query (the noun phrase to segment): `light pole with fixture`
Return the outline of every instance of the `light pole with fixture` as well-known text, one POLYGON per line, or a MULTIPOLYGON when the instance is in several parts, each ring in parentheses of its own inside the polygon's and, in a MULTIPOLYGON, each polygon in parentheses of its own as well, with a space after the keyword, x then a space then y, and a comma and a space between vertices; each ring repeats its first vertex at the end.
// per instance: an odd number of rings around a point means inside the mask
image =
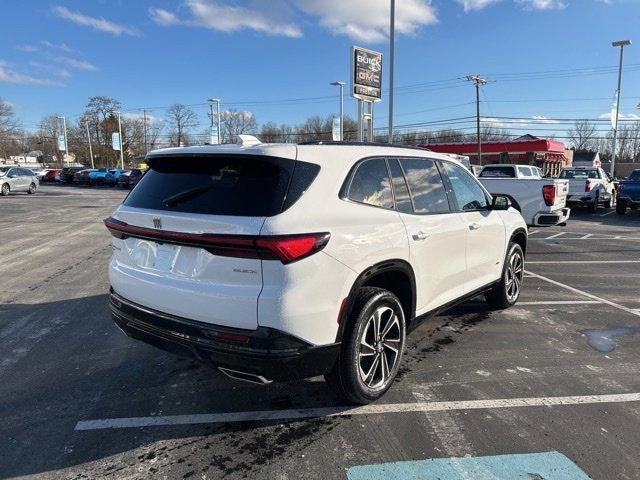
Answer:
POLYGON ((221 144, 220 119, 220 99, 210 98, 208 101, 210 105, 210 117, 211 123, 210 130, 210 144, 221 144), (217 141, 216 143, 213 130, 214 124, 214 117, 213 106, 215 102, 216 108, 216 115, 217 137, 217 141))
POLYGON ((619 64, 617 94, 615 114, 615 118, 612 123, 614 128, 613 136, 612 157, 610 170, 610 174, 613 178, 614 173, 616 157, 617 141, 617 137, 619 114, 621 91, 622 71, 623 65, 624 47, 632 44, 631 40, 624 40, 620 41, 616 41, 612 43, 612 47, 620 47, 620 59, 619 64))
POLYGON ((344 141, 344 102, 343 91, 345 82, 339 81, 334 81, 330 85, 339 87, 339 103, 340 109, 339 107, 340 123, 340 141, 344 141))
POLYGON ((393 123, 394 101, 394 67, 395 45, 395 0, 391 0, 390 7, 390 25, 389 64, 389 108, 388 131, 388 142, 389 144, 393 143, 393 123))

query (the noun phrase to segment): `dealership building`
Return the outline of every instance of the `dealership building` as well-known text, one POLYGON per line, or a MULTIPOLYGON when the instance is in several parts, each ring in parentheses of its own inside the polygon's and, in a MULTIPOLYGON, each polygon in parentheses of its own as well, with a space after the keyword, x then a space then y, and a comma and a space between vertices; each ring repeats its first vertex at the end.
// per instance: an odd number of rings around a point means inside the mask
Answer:
POLYGON ((419 146, 440 153, 447 153, 468 156, 472 165, 501 164, 511 164, 534 165, 540 167, 544 173, 556 177, 564 167, 571 166, 571 157, 566 155, 564 143, 556 140, 544 139, 529 135, 525 135, 510 141, 492 142, 483 142, 481 148, 481 161, 478 160, 478 146, 476 142, 451 143, 434 143, 419 146))

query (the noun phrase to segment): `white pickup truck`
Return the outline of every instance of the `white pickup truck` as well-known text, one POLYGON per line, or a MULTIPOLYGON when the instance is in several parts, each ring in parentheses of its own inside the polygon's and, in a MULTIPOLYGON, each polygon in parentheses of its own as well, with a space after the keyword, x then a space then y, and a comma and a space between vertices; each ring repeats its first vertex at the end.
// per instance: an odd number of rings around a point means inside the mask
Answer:
POLYGON ((486 165, 478 176, 480 181, 490 193, 508 196, 511 200, 514 207, 520 211, 528 226, 553 226, 566 223, 570 215, 570 209, 566 207, 566 200, 569 189, 568 180, 547 179, 542 177, 542 172, 538 167, 532 166, 505 164, 486 165))
POLYGON ((570 167, 562 170, 559 177, 561 179, 566 179, 569 183, 569 190, 566 204, 587 206, 591 212, 596 212, 599 204, 603 204, 605 208, 612 208, 615 204, 615 187, 612 179, 602 168, 594 167, 570 167))

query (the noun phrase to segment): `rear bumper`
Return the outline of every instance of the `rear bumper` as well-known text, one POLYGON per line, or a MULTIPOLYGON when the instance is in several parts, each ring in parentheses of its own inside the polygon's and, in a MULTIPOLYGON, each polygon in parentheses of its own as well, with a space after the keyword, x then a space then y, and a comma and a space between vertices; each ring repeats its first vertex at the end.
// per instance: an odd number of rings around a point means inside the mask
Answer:
POLYGON ((566 201, 567 205, 573 204, 574 205, 583 205, 588 204, 594 202, 595 198, 590 195, 583 195, 577 194, 575 195, 570 195, 568 196, 566 201))
POLYGON ((195 359, 214 367, 244 372, 263 377, 270 381, 286 381, 307 378, 327 373, 336 362, 340 348, 340 343, 318 346, 313 345, 274 329, 263 327, 253 330, 233 329, 191 320, 167 314, 133 303, 112 291, 110 297, 110 307, 115 323, 129 336, 170 352, 195 359))
POLYGON ((554 226, 565 222, 569 219, 571 211, 570 208, 564 208, 560 210, 555 212, 540 212, 534 216, 533 222, 533 226, 554 226))

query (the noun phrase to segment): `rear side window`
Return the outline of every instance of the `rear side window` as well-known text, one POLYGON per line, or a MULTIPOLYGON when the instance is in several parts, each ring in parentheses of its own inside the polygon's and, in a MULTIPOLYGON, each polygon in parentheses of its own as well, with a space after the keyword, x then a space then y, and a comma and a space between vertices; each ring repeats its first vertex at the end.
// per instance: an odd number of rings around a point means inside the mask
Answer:
POLYGON ((472 210, 480 210, 488 207, 488 200, 485 192, 474 177, 464 168, 450 162, 442 161, 443 174, 446 175, 459 210, 463 211, 472 210))
POLYGON ((223 156, 215 155, 201 155, 197 156, 178 156, 156 157, 149 160, 150 168, 126 199, 124 205, 137 208, 203 214, 238 216, 273 216, 283 211, 286 202, 287 208, 293 201, 286 201, 290 184, 296 184, 295 202, 311 183, 320 168, 316 165, 308 167, 316 173, 312 175, 307 174, 299 181, 292 182, 293 173, 297 164, 303 165, 300 170, 305 172, 304 162, 271 157, 232 155, 223 156))
POLYGON ((353 201, 383 208, 393 209, 394 204, 388 172, 385 159, 380 158, 366 160, 358 165, 349 187, 348 198, 353 201))
POLYGON ((635 170, 629 175, 628 179, 631 180, 640 180, 640 170, 635 170))
POLYGON ((514 167, 508 166, 485 166, 479 176, 487 178, 515 178, 515 171, 514 167))
POLYGON ((532 175, 531 170, 529 167, 518 167, 519 172, 521 176, 530 176, 532 175))
POLYGON ((415 213, 423 214, 428 213, 448 213, 450 210, 446 191, 441 177, 437 167, 434 161, 428 159, 410 158, 400 160, 409 188, 415 213))

